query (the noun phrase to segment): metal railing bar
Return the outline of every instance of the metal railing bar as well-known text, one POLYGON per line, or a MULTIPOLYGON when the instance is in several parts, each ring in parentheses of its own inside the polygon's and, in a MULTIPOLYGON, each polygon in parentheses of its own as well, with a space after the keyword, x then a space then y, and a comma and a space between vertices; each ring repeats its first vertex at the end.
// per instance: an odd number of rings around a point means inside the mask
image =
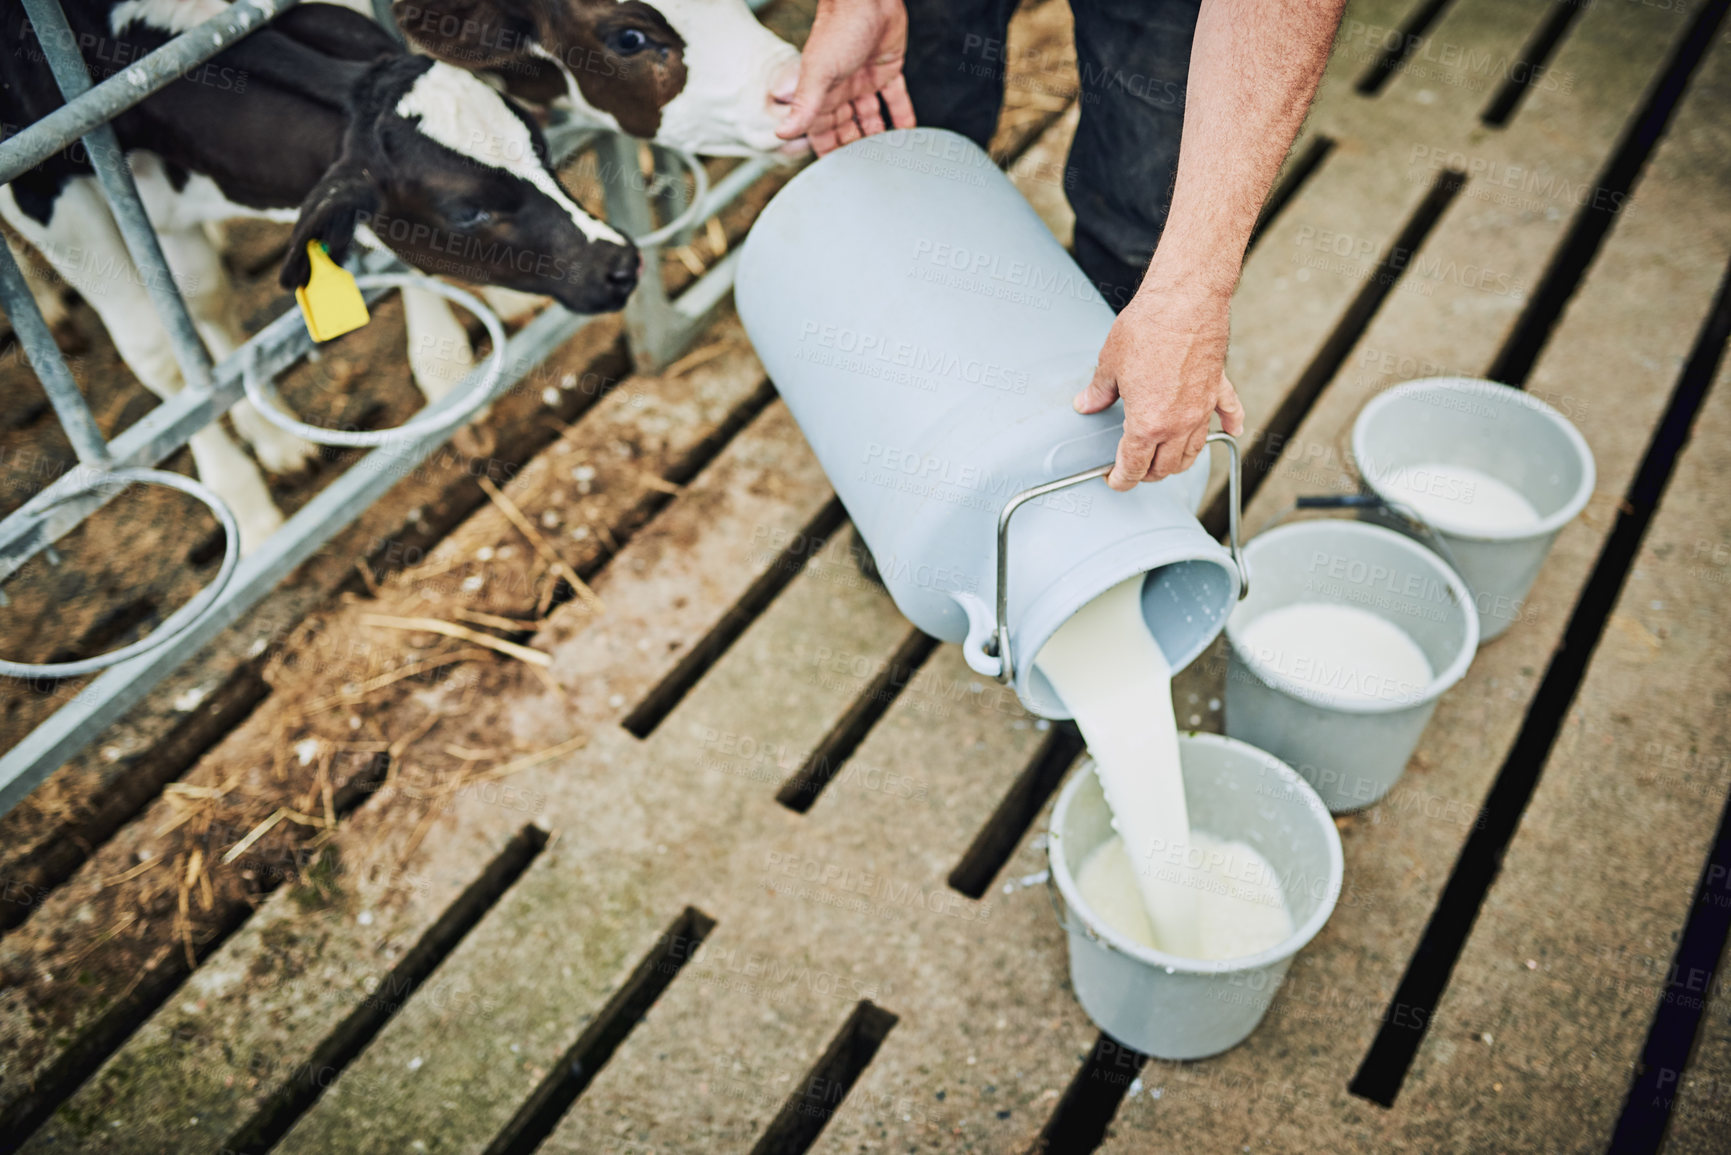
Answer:
MULTIPOLYGON (((678 153, 657 150, 654 154, 653 165, 654 177, 646 191, 659 210, 661 217, 670 224, 679 219, 691 204, 684 179, 687 160, 678 153)), ((700 227, 706 215, 703 211, 705 203, 691 214, 690 223, 667 238, 662 244, 668 246, 683 246, 690 243, 696 229, 700 227)), ((704 183, 695 193, 706 203, 708 193, 707 172, 700 173, 704 183)), ((701 167, 702 161, 692 156, 694 167, 701 167)))
POLYGON ((593 142, 604 130, 596 126, 576 122, 565 113, 557 113, 544 130, 552 160, 556 167, 563 164, 579 151, 593 142))
MULTIPOLYGON (((243 558, 231 581, 205 615, 161 646, 115 666, 97 678, 0 758, 0 815, 8 811, 46 777, 141 700, 166 675, 250 609, 294 569, 361 514, 402 477, 410 473, 450 437, 448 429, 374 450, 316 495, 255 551, 243 558)), ((494 390, 495 398, 512 387, 592 320, 555 307, 544 310, 507 342, 506 370, 494 390)), ((459 401, 472 383, 467 379, 428 411, 459 401)), ((299 313, 287 315, 299 327, 299 313)))
MULTIPOLYGON (((168 267, 158 236, 148 220, 131 170, 122 153, 112 124, 105 122, 92 128, 83 139, 104 197, 146 291, 167 332, 186 387, 200 390, 208 388, 213 363, 168 267)), ((77 40, 57 0, 22 0, 46 59, 67 104, 88 95, 92 85, 77 40)))
MULTIPOLYGON (((278 318, 213 370, 207 390, 189 390, 167 400, 109 444, 101 458, 79 456, 82 462, 104 461, 116 466, 153 466, 186 443, 193 433, 217 418, 243 395, 241 369, 254 342, 260 347, 261 370, 276 374, 288 368, 311 348, 298 313, 293 311, 278 318)), ((29 557, 52 544, 105 504, 101 495, 93 492, 57 506, 44 520, 35 516, 37 509, 61 501, 67 491, 79 488, 79 474, 57 480, 0 523, 0 584, 10 577, 29 557)), ((700 319, 716 306, 731 287, 734 252, 682 292, 676 307, 683 320, 700 319)), ((705 199, 701 220, 719 213, 779 164, 774 158, 750 158, 716 182, 705 199)), ((588 126, 567 124, 550 127, 555 153, 567 157, 590 143, 601 130, 588 126)), ((359 261, 364 272, 387 272, 403 268, 399 262, 385 253, 366 253, 359 261)), ((273 16, 300 0, 241 0, 241 4, 273 16)), ((172 47, 223 22, 214 18, 144 60, 138 67, 145 67, 172 47)), ((624 141, 617 150, 620 164, 628 148, 635 165, 635 141, 624 141)), ((21 331, 20 339, 35 368, 39 361, 21 331)), ((635 208, 647 227, 646 203, 639 196, 635 208)), ((0 147, 0 156, 22 140, 22 134, 0 147)), ((62 417, 77 449, 76 434, 62 417)), ((376 291, 367 294, 369 302, 384 294, 376 291)), ((241 22, 244 32, 254 28, 241 22)))
POLYGON ((704 220, 721 212, 765 175, 783 166, 785 162, 769 157, 755 157, 744 162, 713 183, 705 200, 703 210, 698 219, 704 220))
MULTIPOLYGON (((194 27, 110 78, 89 88, 82 99, 69 103, 0 143, 0 184, 7 183, 176 79, 189 69, 204 62, 301 0, 239 0, 224 12, 194 27)), ((42 40, 42 27, 32 19, 42 40)))
POLYGON ((47 396, 81 464, 89 466, 100 466, 109 463, 110 452, 66 362, 28 287, 9 245, 0 240, 0 305, 4 306, 16 336, 47 396))
MULTIPOLYGON (((735 247, 674 299, 669 299, 656 249, 646 249, 646 267, 638 290, 626 308, 627 331, 635 364, 640 371, 657 371, 682 353, 731 290, 740 249, 735 247)), ((702 199, 696 220, 706 220, 716 216, 780 163, 774 157, 757 157, 737 166, 714 185, 702 199)), ((615 189, 609 184, 610 216, 615 199, 636 203, 637 213, 647 217, 647 199, 629 188, 615 189)))
MULTIPOLYGON (((641 141, 622 134, 611 134, 598 145, 598 158, 601 162, 607 218, 609 223, 628 236, 641 236, 649 233, 655 228, 646 192, 626 177, 641 179, 638 156, 641 141)), ((649 262, 645 256, 646 274, 649 262)))
MULTIPOLYGON (((312 345, 299 311, 292 309, 269 324, 217 367, 209 391, 187 390, 163 402, 109 444, 109 462, 116 466, 150 466, 159 462, 188 441, 192 435, 225 412, 232 403, 244 395, 242 372, 255 347, 262 372, 274 374, 284 371, 307 353, 312 345)), ((91 494, 61 504, 44 518, 38 519, 39 510, 62 500, 84 480, 77 471, 57 480, 0 522, 0 583, 13 574, 30 556, 53 543, 106 503, 100 494, 91 494)), ((365 253, 360 265, 367 272, 387 272, 405 268, 387 253, 365 253)), ((385 295, 384 290, 365 293, 370 303, 385 295)))
POLYGON ((735 246, 700 277, 687 286, 672 302, 672 309, 689 324, 703 319, 723 301, 732 288, 741 249, 735 246))

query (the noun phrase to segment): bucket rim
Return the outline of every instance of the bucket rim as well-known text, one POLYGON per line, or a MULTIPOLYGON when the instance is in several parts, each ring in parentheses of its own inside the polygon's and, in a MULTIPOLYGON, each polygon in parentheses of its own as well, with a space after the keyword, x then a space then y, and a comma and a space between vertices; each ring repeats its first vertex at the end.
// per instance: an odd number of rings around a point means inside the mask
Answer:
POLYGON ((1247 564, 1255 565, 1252 553, 1258 543, 1318 531, 1322 529, 1381 537, 1389 544, 1406 551, 1422 563, 1434 565, 1445 579, 1465 622, 1466 633, 1459 653, 1440 671, 1434 673, 1423 694, 1408 700, 1383 701, 1339 696, 1311 688, 1263 669, 1242 643, 1233 627, 1236 611, 1228 616, 1223 633, 1234 655, 1263 685, 1310 705, 1342 713, 1361 715, 1381 715, 1428 707, 1464 677, 1477 650, 1480 639, 1479 617, 1472 592, 1460 574, 1440 555, 1397 531, 1363 522, 1334 518, 1322 518, 1285 523, 1253 537, 1244 547, 1247 564))
MULTIPOLYGON (((1574 494, 1559 509, 1532 526, 1464 530, 1433 522, 1431 528, 1458 540, 1493 543, 1526 542, 1555 534, 1584 510, 1596 487, 1596 463, 1590 447, 1575 425, 1549 404, 1521 389, 1487 379, 1464 376, 1441 376, 1410 380, 1391 387, 1370 400, 1355 418, 1351 434, 1351 447, 1355 463, 1374 459, 1363 445, 1369 421, 1377 412, 1413 395, 1431 391, 1446 392, 1473 392, 1505 403, 1519 405, 1551 420, 1573 447, 1582 465, 1582 476, 1574 494)), ((1356 470, 1362 482, 1385 501, 1398 500, 1361 469, 1356 470)))
POLYGON ((1095 914, 1086 903, 1062 852, 1062 827, 1069 807, 1085 782, 1095 776, 1094 759, 1087 757, 1061 790, 1047 830, 1048 870, 1069 909, 1089 914, 1085 924, 1107 946, 1138 961, 1171 973, 1213 976, 1254 971, 1285 961, 1309 944, 1333 914, 1344 884, 1344 857, 1335 820, 1313 788, 1294 769, 1270 753, 1241 740, 1206 732, 1181 730, 1179 737, 1181 771, 1184 748, 1194 745, 1211 745, 1253 758, 1282 778, 1324 830, 1330 886, 1316 910, 1279 943, 1255 954, 1220 960, 1201 960, 1173 954, 1133 941, 1095 914))

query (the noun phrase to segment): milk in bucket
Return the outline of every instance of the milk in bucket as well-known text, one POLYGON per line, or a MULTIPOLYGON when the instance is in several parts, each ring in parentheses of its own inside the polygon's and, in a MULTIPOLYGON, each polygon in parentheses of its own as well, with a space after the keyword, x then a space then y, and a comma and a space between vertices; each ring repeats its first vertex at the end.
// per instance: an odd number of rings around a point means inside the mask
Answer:
POLYGON ((1319 602, 1301 602, 1268 611, 1251 622, 1242 632, 1242 647, 1258 672, 1285 685, 1299 697, 1314 700, 1388 702, 1416 701, 1425 695, 1434 673, 1424 652, 1406 631, 1379 615, 1354 606, 1319 602))
POLYGON ((1537 526, 1541 519, 1536 509, 1520 492, 1491 475, 1471 467, 1428 462, 1393 470, 1380 479, 1388 498, 1408 506, 1433 527, 1460 533, 1513 530, 1537 526))
POLYGON ((1077 878, 1085 900, 1098 916, 1130 938, 1171 954, 1200 959, 1226 959, 1258 953, 1289 937, 1294 929, 1274 870, 1251 847, 1189 829, 1168 663, 1148 628, 1141 606, 1142 574, 1109 589, 1066 620, 1043 647, 1035 661, 1083 732, 1117 833, 1093 852, 1077 878))
POLYGON ((1146 909, 1137 899, 1137 871, 1119 835, 1108 839, 1088 856, 1076 880, 1081 894, 1098 918, 1141 945, 1206 960, 1224 960, 1254 955, 1286 939, 1294 930, 1275 869, 1259 854, 1246 844, 1218 839, 1200 830, 1190 832, 1189 850, 1192 861, 1200 863, 1192 877, 1199 898, 1195 911, 1195 951, 1176 951, 1154 931, 1146 909))

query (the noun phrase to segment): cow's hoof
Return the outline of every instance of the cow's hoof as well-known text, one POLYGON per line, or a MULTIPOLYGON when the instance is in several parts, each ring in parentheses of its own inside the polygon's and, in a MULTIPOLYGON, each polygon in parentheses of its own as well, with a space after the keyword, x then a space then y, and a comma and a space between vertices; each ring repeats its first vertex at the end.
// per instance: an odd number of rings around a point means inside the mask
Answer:
POLYGON ((319 446, 274 426, 268 426, 268 433, 244 433, 261 465, 270 473, 281 475, 295 474, 311 468, 319 457, 319 446))
POLYGON ((312 466, 318 459, 320 447, 279 427, 264 417, 247 400, 241 399, 230 409, 229 415, 237 433, 251 446, 257 460, 268 472, 281 475, 295 474, 312 466))

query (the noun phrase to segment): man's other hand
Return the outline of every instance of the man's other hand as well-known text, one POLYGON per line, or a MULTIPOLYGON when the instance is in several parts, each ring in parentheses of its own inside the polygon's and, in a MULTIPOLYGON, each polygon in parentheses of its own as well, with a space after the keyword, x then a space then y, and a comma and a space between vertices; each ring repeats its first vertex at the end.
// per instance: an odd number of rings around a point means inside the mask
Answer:
POLYGON ((885 131, 884 108, 894 128, 914 127, 915 119, 902 71, 906 48, 908 20, 901 0, 820 0, 810 37, 804 49, 796 87, 774 95, 792 106, 777 135, 790 141, 805 135, 819 156, 866 136, 885 131))

